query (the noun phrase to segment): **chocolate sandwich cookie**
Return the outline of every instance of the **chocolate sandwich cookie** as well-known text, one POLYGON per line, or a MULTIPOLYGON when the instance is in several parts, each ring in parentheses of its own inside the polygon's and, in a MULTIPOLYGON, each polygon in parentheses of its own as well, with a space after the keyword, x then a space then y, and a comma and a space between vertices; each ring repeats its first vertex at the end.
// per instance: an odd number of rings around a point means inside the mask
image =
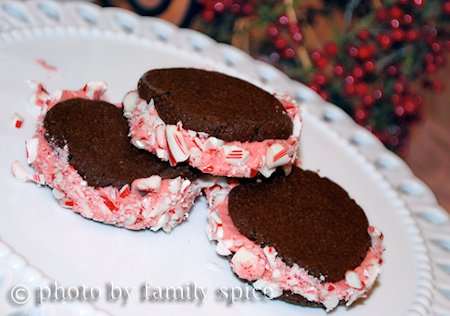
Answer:
POLYGON ((100 92, 92 94, 95 99, 89 99, 86 90, 72 91, 63 91, 58 98, 53 99, 45 106, 39 120, 38 129, 34 138, 26 143, 29 161, 48 186, 52 187, 55 197, 65 206, 71 207, 75 211, 86 217, 106 223, 133 229, 151 228, 153 230, 163 229, 168 232, 185 218, 196 197, 200 194, 200 188, 196 180, 198 171, 188 166, 172 167, 148 152, 138 149, 131 144, 128 135, 128 124, 120 107, 99 99, 106 87, 92 82, 86 86, 97 87, 100 92))
POLYGON ((220 254, 230 256, 233 271, 242 279, 253 282, 254 287, 261 290, 271 298, 278 298, 303 305, 322 305, 329 311, 336 307, 339 302, 346 302, 348 306, 358 298, 366 295, 372 286, 381 268, 383 248, 381 244, 382 238, 380 231, 369 224, 364 212, 348 194, 337 184, 310 171, 294 168, 289 176, 275 175, 269 179, 238 184, 233 183, 226 187, 217 186, 207 190, 207 194, 210 205, 209 218, 209 234, 211 239, 218 241, 217 249, 220 254))
POLYGON ((138 149, 131 144, 128 135, 128 125, 122 114, 121 109, 105 101, 76 98, 62 101, 48 111, 44 120, 45 137, 54 147, 63 148, 67 145, 69 149, 69 164, 76 169, 89 186, 102 187, 112 186, 119 189, 126 185, 131 185, 134 180, 141 178, 146 178, 152 175, 158 175, 163 179, 170 179, 180 177, 192 180, 195 175, 192 168, 185 166, 177 166, 173 168, 150 153, 138 149))
POLYGON ((173 165, 184 161, 206 173, 236 177, 253 177, 259 172, 266 176, 270 176, 278 166, 290 166, 296 158, 301 126, 299 109, 291 99, 287 97, 280 99, 248 82, 217 72, 191 68, 151 69, 139 79, 138 89, 127 94, 123 100, 124 114, 129 119, 130 131, 134 145, 154 153, 163 160, 167 160, 173 165))

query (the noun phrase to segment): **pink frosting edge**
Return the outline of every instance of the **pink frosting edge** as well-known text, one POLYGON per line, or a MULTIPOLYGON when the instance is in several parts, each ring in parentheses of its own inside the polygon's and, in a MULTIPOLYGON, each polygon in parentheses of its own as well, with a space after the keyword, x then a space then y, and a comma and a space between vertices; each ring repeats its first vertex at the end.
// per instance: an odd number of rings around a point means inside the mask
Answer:
POLYGON ((149 103, 139 98, 137 91, 130 91, 123 100, 124 114, 129 120, 132 143, 139 148, 145 149, 155 154, 162 160, 169 161, 172 165, 187 160, 190 165, 197 168, 203 172, 219 176, 238 177, 253 177, 259 172, 268 178, 279 166, 290 167, 297 159, 302 123, 300 109, 291 97, 287 96, 279 99, 293 123, 293 134, 286 140, 267 140, 260 142, 226 142, 205 133, 184 129, 181 122, 176 125, 168 125, 160 118, 152 99, 149 103))
POLYGON ((345 279, 333 283, 329 282, 323 283, 317 278, 309 275, 307 271, 297 265, 287 266, 277 254, 276 248, 268 246, 262 248, 241 234, 234 225, 228 213, 228 194, 238 183, 232 181, 228 184, 218 184, 204 190, 209 204, 207 233, 210 240, 217 241, 216 251, 221 256, 231 256, 231 268, 240 278, 250 281, 256 289, 260 290, 270 298, 275 298, 279 296, 285 291, 289 290, 304 297, 309 301, 323 304, 327 311, 332 311, 343 299, 348 307, 360 297, 366 297, 376 280, 381 270, 384 249, 382 245, 383 235, 378 229, 372 226, 368 226, 368 232, 371 237, 372 244, 360 266, 350 271, 346 271, 345 279))
POLYGON ((158 176, 135 180, 131 186, 127 185, 119 189, 111 186, 103 188, 95 188, 88 185, 71 165, 67 161, 68 153, 67 148, 54 150, 44 137, 43 121, 45 117, 45 113, 60 101, 76 97, 98 100, 102 99, 107 87, 106 83, 99 81, 90 81, 82 89, 73 91, 67 90, 57 90, 51 96, 41 84, 36 85, 36 91, 32 99, 33 103, 42 108, 37 124, 37 130, 33 138, 26 142, 28 163, 37 171, 34 175, 27 175, 18 162, 14 162, 12 166, 13 175, 20 180, 34 182, 40 185, 47 185, 53 189, 53 195, 63 207, 69 208, 85 217, 101 222, 135 230, 150 228, 150 229, 156 231, 162 228, 166 233, 188 217, 188 212, 201 192, 201 188, 198 182, 178 177, 174 179, 162 179, 158 176), (145 195, 142 189, 143 185, 145 189, 145 195))

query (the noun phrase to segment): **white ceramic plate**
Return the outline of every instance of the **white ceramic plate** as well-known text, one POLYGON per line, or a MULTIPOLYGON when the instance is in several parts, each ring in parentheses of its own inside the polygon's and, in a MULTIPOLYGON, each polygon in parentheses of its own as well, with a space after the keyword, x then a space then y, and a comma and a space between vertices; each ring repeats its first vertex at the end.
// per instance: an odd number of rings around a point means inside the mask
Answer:
POLYGON ((59 207, 52 197, 50 190, 14 180, 10 170, 11 162, 18 159, 25 165, 24 141, 32 136, 38 109, 30 104, 29 79, 43 83, 51 90, 59 88, 75 89, 83 86, 88 80, 101 79, 109 83, 109 95, 112 101, 119 101, 126 91, 135 87, 139 77, 149 68, 179 66, 210 67, 251 81, 272 91, 288 92, 301 102, 305 110, 302 150, 305 167, 316 170, 343 186, 365 210, 370 222, 380 228, 385 236, 385 262, 383 272, 369 298, 348 309, 340 306, 332 315, 450 315, 450 224, 446 212, 438 206, 432 192, 417 179, 400 159, 388 151, 369 133, 358 127, 338 108, 323 101, 303 85, 290 80, 277 70, 263 63, 255 61, 237 49, 216 43, 203 35, 189 30, 181 30, 161 20, 141 17, 118 9, 102 9, 87 3, 72 2, 63 5, 49 1, 12 2, 0 2, 0 130, 2 149, 0 168, 1 189, 0 252, 0 315, 120 315, 169 314, 198 315, 224 314, 293 315, 325 315, 324 310, 299 307, 278 301, 240 301, 230 305, 217 301, 215 291, 220 287, 252 289, 234 277, 226 260, 215 254, 215 247, 206 238, 206 203, 202 198, 193 209, 190 218, 171 233, 134 232, 96 223, 59 207), (154 286, 181 286, 191 281, 208 290, 204 302, 140 302, 139 287, 147 281, 154 286), (100 288, 100 297, 96 302, 36 303, 36 289, 55 280, 65 288, 83 286, 100 288), (127 304, 106 300, 105 286, 109 282, 134 290, 127 304), (11 304, 10 292, 18 283, 30 288, 30 302, 20 306, 11 304), (15 111, 25 117, 24 128, 13 129, 11 119, 15 111), (56 67, 58 71, 49 71, 35 61, 42 59, 56 67))

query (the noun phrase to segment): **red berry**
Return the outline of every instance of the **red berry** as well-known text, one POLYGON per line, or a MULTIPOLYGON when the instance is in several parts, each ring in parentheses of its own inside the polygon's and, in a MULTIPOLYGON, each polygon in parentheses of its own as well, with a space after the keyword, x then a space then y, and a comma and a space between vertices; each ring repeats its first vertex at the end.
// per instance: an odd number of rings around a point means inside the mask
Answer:
POLYGON ((365 95, 363 98, 363 102, 365 106, 369 106, 368 107, 373 105, 375 101, 374 97, 371 95, 365 95))
POLYGON ((204 20, 208 22, 212 22, 213 21, 215 17, 215 13, 213 11, 209 10, 204 10, 206 11, 203 11, 201 15, 204 20))
POLYGON ((385 49, 390 48, 390 47, 392 43, 391 39, 388 35, 384 34, 382 34, 378 36, 377 39, 381 47, 385 49))
POLYGON ((413 0, 413 3, 415 7, 420 8, 425 6, 426 1, 424 0, 413 0))
POLYGON ((358 96, 363 96, 367 94, 369 89, 368 84, 364 82, 359 82, 361 83, 356 84, 355 89, 356 94, 360 95, 358 96))
POLYGON ((354 78, 359 79, 363 77, 364 76, 364 72, 362 68, 363 67, 357 66, 356 65, 353 69, 352 74, 354 78))
POLYGON ((328 63, 329 63, 327 59, 323 57, 322 57, 316 61, 316 65, 319 69, 323 69, 327 67, 328 63))
POLYGON ((443 81, 435 80, 432 85, 433 91, 437 92, 439 93, 443 91, 444 87, 443 83, 441 82, 443 81))
POLYGON ((364 63, 364 68, 366 71, 366 72, 370 73, 374 72, 374 71, 376 67, 376 65, 374 61, 373 60, 369 60, 364 63))
POLYGON ((398 68, 396 66, 392 65, 391 65, 387 67, 386 71, 389 76, 396 76, 398 73, 398 68))
POLYGON ((293 41, 298 43, 299 42, 303 39, 303 35, 299 32, 294 33, 292 35, 292 39, 293 41))
POLYGON ((370 56, 375 56, 377 52, 377 48, 375 44, 373 43, 369 44, 367 46, 370 52, 370 56))
POLYGON ((416 114, 418 107, 414 100, 410 97, 406 97, 404 101, 403 102, 403 107, 406 114, 411 115, 416 114))
POLYGON ((430 53, 427 53, 424 58, 424 60, 426 64, 430 64, 434 63, 434 54, 430 53))
POLYGON ((313 50, 311 53, 311 59, 314 61, 316 61, 322 57, 322 56, 321 52, 317 50, 313 50))
POLYGON ((391 97, 391 101, 394 105, 398 105, 400 103, 401 99, 400 95, 399 94, 395 94, 391 97))
POLYGON ((289 29, 290 33, 294 34, 295 33, 299 32, 300 30, 299 25, 296 23, 290 23, 289 25, 289 29))
POLYGON ((446 1, 443 5, 443 10, 446 15, 450 15, 450 1, 446 1))
POLYGON ((287 41, 283 38, 280 37, 275 40, 274 45, 276 49, 280 50, 284 49, 287 45, 287 41))
POLYGON ((278 52, 274 52, 270 54, 270 59, 272 63, 276 63, 280 60, 280 56, 278 52))
POLYGON ((361 46, 358 51, 357 56, 359 58, 364 60, 365 59, 369 58, 373 56, 371 49, 369 45, 364 45, 366 46, 361 46))
POLYGON ((355 92, 355 87, 352 85, 345 85, 344 88, 344 92, 349 96, 353 96, 355 92))
POLYGON ((338 53, 338 45, 336 43, 332 42, 328 42, 325 46, 325 51, 328 55, 333 57, 337 55, 338 53))
POLYGON ((379 22, 380 22, 386 19, 387 15, 387 13, 385 9, 379 9, 377 10, 376 11, 376 17, 379 22))
POLYGON ((342 65, 336 65, 333 70, 333 73, 337 76, 342 76, 344 73, 344 69, 342 65))
POLYGON ((405 14, 402 18, 402 23, 406 25, 411 25, 414 21, 414 20, 413 16, 409 14, 405 14))
POLYGON ((425 69, 425 71, 429 74, 434 74, 437 70, 437 69, 436 65, 432 64, 428 64, 425 69))
POLYGON ((396 82, 394 85, 394 92, 398 94, 401 94, 404 90, 404 84, 401 82, 396 82))
POLYGON ((441 55, 436 55, 434 59, 434 61, 437 66, 441 66, 445 64, 445 57, 441 55))
POLYGON ((327 76, 323 73, 321 72, 319 72, 314 74, 314 80, 317 84, 321 86, 325 85, 328 81, 328 80, 327 76))
POLYGON ((288 47, 284 50, 283 50, 282 54, 283 58, 287 59, 291 59, 295 57, 295 50, 292 48, 290 47, 288 47))
POLYGON ((376 100, 380 100, 383 96, 383 90, 381 89, 376 89, 375 91, 374 89, 373 95, 376 100))
POLYGON ((395 28, 399 28, 400 24, 399 20, 395 19, 392 19, 390 23, 391 27, 395 28))
POLYGON ((396 115, 396 116, 400 118, 404 116, 405 112, 404 108, 401 106, 395 106, 394 111, 396 115))
POLYGON ((431 47, 432 51, 436 53, 440 52, 441 48, 441 46, 439 42, 435 41, 436 42, 431 43, 431 47))
POLYGON ((401 29, 394 29, 392 33, 392 40, 397 41, 395 42, 400 42, 404 40, 405 36, 405 32, 401 29))
POLYGON ((281 15, 278 19, 278 23, 283 26, 285 26, 289 24, 289 20, 287 16, 285 15, 281 15))
POLYGON ((308 87, 312 89, 313 91, 318 92, 320 91, 320 87, 317 83, 313 82, 311 83, 310 84, 309 82, 308 87))
POLYGON ((418 106, 422 106, 424 101, 422 96, 417 94, 414 97, 414 99, 416 103, 418 106))
POLYGON ((410 42, 412 42, 416 41, 419 37, 419 31, 414 29, 411 29, 406 32, 406 40, 410 42))
POLYGON ((329 101, 329 93, 325 91, 321 91, 319 94, 323 99, 327 101, 328 99, 329 101))
MULTIPOLYGON (((231 11, 233 14, 237 14, 241 12, 241 8, 240 4, 236 3, 232 4, 231 9, 231 11)), ((243 9, 243 13, 247 15, 245 11, 243 9)))
POLYGON ((358 51, 359 51, 357 47, 353 46, 351 46, 348 50, 348 54, 349 52, 350 56, 355 57, 358 55, 358 51))
MULTIPOLYGON (((389 13, 392 18, 397 20, 401 19, 404 14, 403 10, 399 7, 398 6, 394 6, 390 8, 389 13)), ((420 0, 416 0, 414 1, 418 1, 420 0)))
POLYGON ((214 5, 214 10, 219 13, 222 13, 224 11, 225 7, 223 3, 221 2, 216 2, 214 5))
POLYGON ((357 36, 361 41, 365 41, 369 39, 370 35, 370 31, 369 33, 368 29, 362 29, 358 32, 357 36))
POLYGON ((273 25, 272 25, 267 28, 267 32, 268 36, 273 37, 274 37, 278 36, 279 32, 279 28, 277 26, 273 25))
POLYGON ((389 146, 390 144, 393 147, 398 146, 399 142, 399 137, 397 136, 390 136, 388 139, 389 146))
POLYGON ((249 15, 253 14, 254 10, 254 6, 250 4, 247 4, 243 6, 242 10, 243 14, 248 16, 249 15))
POLYGON ((353 85, 355 82, 355 78, 353 76, 349 75, 347 76, 346 76, 344 80, 345 84, 349 85, 353 85))
POLYGON ((357 122, 360 122, 364 120, 368 117, 368 113, 366 109, 362 108, 359 108, 355 111, 354 116, 357 122))
POLYGON ((215 1, 205 1, 204 4, 206 10, 212 10, 214 9, 215 1))

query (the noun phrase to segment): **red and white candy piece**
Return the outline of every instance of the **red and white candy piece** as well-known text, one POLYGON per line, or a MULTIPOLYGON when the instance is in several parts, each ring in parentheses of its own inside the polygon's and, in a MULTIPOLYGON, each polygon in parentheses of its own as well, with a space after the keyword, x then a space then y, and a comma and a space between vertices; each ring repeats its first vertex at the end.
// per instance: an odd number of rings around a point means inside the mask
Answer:
POLYGON ((121 198, 125 198, 130 195, 131 191, 129 185, 127 184, 123 186, 119 191, 119 197, 121 198))
POLYGON ((30 180, 33 178, 32 177, 22 166, 19 161, 15 160, 11 165, 11 170, 13 175, 15 179, 25 182, 30 180))
POLYGON ((52 193, 55 198, 55 199, 60 200, 64 198, 66 196, 64 192, 61 191, 56 188, 53 188, 52 193))
POLYGON ((276 167, 284 165, 290 162, 290 158, 288 154, 286 149, 280 144, 275 143, 271 145, 268 149, 266 153, 266 163, 267 167, 272 168, 276 168, 276 167))
POLYGON ((295 115, 293 122, 293 136, 296 138, 300 137, 302 126, 301 118, 297 115, 295 115))
POLYGON ((160 148, 164 148, 166 144, 165 127, 164 125, 158 125, 156 128, 156 133, 155 131, 156 137, 156 141, 159 147, 160 148))
POLYGON ((36 160, 38 152, 39 140, 38 138, 33 138, 31 139, 26 141, 26 155, 28 164, 30 164, 34 162, 36 160))
POLYGON ((278 269, 274 269, 272 272, 272 278, 276 280, 280 279, 282 275, 280 270, 278 269))
POLYGON ((64 198, 60 200, 58 200, 58 201, 61 207, 62 206, 64 208, 69 208, 69 209, 74 207, 74 203, 73 201, 69 199, 64 198))
POLYGON ((169 182, 168 188, 171 193, 175 194, 179 192, 181 188, 181 181, 182 181, 180 177, 177 177, 169 182))
POLYGON ((269 282, 263 279, 259 279, 253 283, 253 285, 256 290, 260 290, 262 292, 268 297, 271 299, 277 298, 283 294, 283 290, 275 283, 273 282, 269 282))
POLYGON ((22 127, 24 120, 24 118, 20 115, 18 113, 14 113, 12 119, 12 124, 14 128, 20 129, 22 127))
POLYGON ((264 269, 257 269, 256 267, 258 263, 259 259, 255 254, 243 247, 241 247, 233 256, 231 260, 232 267, 235 272, 244 270, 252 274, 248 276, 250 281, 256 280, 261 278, 263 273, 264 273, 264 269))
POLYGON ((100 195, 103 201, 103 203, 108 209, 108 210, 112 212, 117 210, 117 206, 115 202, 109 196, 105 195, 100 195))
POLYGON ((171 158, 175 161, 170 160, 171 164, 175 164, 178 162, 183 162, 189 158, 189 153, 182 132, 178 130, 177 126, 173 125, 166 125, 166 132, 167 142, 169 149, 171 158))
POLYGON ((248 151, 241 148, 233 145, 229 146, 230 145, 224 145, 223 148, 225 159, 228 163, 235 165, 239 165, 243 163, 247 159, 249 155, 248 151))
POLYGON ((50 96, 48 92, 44 87, 42 84, 32 81, 30 81, 30 84, 31 88, 35 90, 35 92, 31 97, 31 98, 30 102, 35 105, 41 107, 45 104, 47 104, 50 100, 50 96))
POLYGON ((107 89, 107 85, 106 82, 102 81, 89 81, 83 88, 82 90, 86 93, 86 96, 90 99, 95 100, 99 100, 101 96, 105 93, 107 89))
POLYGON ((159 190, 161 186, 161 181, 162 181, 161 177, 157 175, 153 175, 153 176, 147 178, 143 178, 135 180, 132 184, 132 187, 140 191, 159 191, 159 190))
POLYGON ((35 172, 32 176, 31 180, 37 184, 40 185, 45 185, 46 183, 45 176, 42 174, 36 173, 35 172))
POLYGON ((142 141, 138 139, 134 139, 134 137, 131 141, 132 144, 136 147, 140 149, 144 149, 145 147, 145 143, 142 141))
MULTIPOLYGON (((258 170, 264 177, 269 178, 276 170, 276 168, 269 168, 265 165, 262 165, 258 170)), ((252 172, 250 175, 251 176, 255 176, 252 172)))
MULTIPOLYGON (((205 149, 207 150, 220 148, 220 147, 224 146, 225 142, 222 140, 215 137, 208 137, 206 142, 205 149)), ((199 135, 201 134, 199 133, 198 133, 199 135)))
POLYGON ((350 286, 353 288, 357 289, 361 289, 362 287, 362 283, 357 272, 350 270, 345 273, 345 282, 350 286))
POLYGON ((14 177, 16 179, 23 182, 31 181, 34 182, 39 185, 43 185, 46 183, 44 175, 36 173, 34 174, 29 174, 22 166, 19 161, 14 161, 11 165, 11 170, 14 177))
POLYGON ((132 114, 132 113, 136 107, 139 97, 138 92, 136 91, 130 91, 124 97, 122 102, 124 115, 126 118, 130 118, 132 114))
POLYGON ((222 256, 228 256, 232 254, 232 253, 229 249, 229 248, 225 246, 223 242, 219 241, 216 246, 216 250, 217 254, 218 254, 222 256))
POLYGON ((205 141, 199 138, 200 137, 195 137, 193 140, 194 145, 201 151, 205 151, 206 150, 205 141))

